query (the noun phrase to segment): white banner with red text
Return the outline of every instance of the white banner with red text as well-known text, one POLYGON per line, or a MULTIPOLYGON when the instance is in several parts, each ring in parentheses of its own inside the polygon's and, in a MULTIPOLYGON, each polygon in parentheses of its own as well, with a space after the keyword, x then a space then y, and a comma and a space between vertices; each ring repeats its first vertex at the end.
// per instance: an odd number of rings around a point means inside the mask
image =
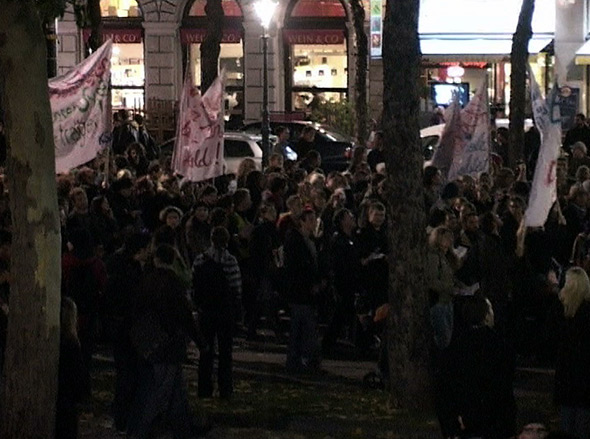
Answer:
POLYGON ((553 88, 547 99, 543 99, 539 86, 529 67, 529 73, 531 93, 531 102, 535 123, 540 132, 541 144, 538 159, 536 164, 528 206, 525 215, 525 225, 529 227, 540 227, 544 225, 553 204, 557 199, 556 170, 557 160, 559 156, 561 141, 561 121, 557 83, 553 88))
POLYGON ((66 74, 49 80, 49 95, 52 113, 56 163, 56 173, 62 173, 88 162, 95 158, 100 150, 110 146, 112 138, 112 117, 109 87, 112 44, 110 39, 94 53, 66 74))
POLYGON ((187 73, 181 97, 176 138, 176 143, 173 155, 172 164, 174 171, 190 181, 197 182, 217 177, 223 174, 224 168, 224 121, 223 100, 224 88, 222 72, 202 96, 197 88, 191 84, 191 75, 187 73))

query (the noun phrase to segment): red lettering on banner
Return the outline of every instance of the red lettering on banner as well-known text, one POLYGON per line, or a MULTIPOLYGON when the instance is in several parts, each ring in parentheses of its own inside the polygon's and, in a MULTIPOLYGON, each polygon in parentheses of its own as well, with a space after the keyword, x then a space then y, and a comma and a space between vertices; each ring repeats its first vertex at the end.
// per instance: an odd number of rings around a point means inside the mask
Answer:
MULTIPOLYGON (((101 36, 103 43, 110 39, 112 40, 114 44, 138 44, 142 43, 142 29, 107 29, 103 31, 101 36)), ((91 29, 83 29, 83 35, 84 41, 87 43, 91 35, 91 29)))

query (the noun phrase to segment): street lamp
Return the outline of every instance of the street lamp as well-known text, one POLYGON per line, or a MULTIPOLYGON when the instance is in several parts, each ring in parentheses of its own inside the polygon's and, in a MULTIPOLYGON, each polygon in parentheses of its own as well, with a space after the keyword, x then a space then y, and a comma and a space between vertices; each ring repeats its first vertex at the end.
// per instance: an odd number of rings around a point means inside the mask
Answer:
POLYGON ((256 13, 260 20, 262 26, 263 60, 263 92, 262 115, 262 128, 261 132, 262 136, 263 162, 266 167, 270 154, 270 127, 268 103, 268 29, 278 3, 271 0, 257 0, 254 5, 256 13))

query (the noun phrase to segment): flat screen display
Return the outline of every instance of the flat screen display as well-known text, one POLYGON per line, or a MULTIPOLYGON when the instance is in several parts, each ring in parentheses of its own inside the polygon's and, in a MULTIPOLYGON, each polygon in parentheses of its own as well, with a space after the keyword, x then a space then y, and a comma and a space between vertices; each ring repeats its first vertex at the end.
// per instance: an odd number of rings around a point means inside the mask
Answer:
POLYGON ((447 107, 452 102, 454 94, 457 94, 461 107, 464 107, 469 101, 469 83, 431 83, 431 98, 437 106, 447 107))

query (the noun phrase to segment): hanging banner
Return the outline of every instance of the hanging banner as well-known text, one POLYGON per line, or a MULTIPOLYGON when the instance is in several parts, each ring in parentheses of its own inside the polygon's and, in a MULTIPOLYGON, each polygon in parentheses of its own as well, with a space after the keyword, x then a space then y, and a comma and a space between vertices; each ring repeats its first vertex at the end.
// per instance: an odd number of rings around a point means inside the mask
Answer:
POLYGON ((564 86, 560 87, 558 96, 562 126, 562 130, 568 130, 574 126, 575 115, 579 113, 580 89, 576 87, 564 86))
POLYGON ((538 158, 534 174, 532 186, 527 209, 525 213, 525 225, 529 227, 542 227, 546 221, 550 210, 553 204, 557 199, 556 168, 561 142, 561 119, 559 101, 559 87, 555 85, 546 100, 542 97, 538 83, 529 67, 529 76, 531 84, 531 102, 536 125, 540 132, 541 144, 538 158))
POLYGON ((224 73, 223 70, 202 97, 197 87, 192 86, 190 73, 186 75, 185 81, 181 97, 175 147, 172 160, 173 169, 187 180, 197 182, 217 177, 223 174, 224 164, 224 141, 223 137, 224 129, 224 111, 223 103, 224 87, 222 79, 224 73))
POLYGON ((383 33, 382 29, 383 25, 383 0, 370 0, 370 56, 373 58, 381 58, 382 54, 382 37, 383 33))
POLYGON ((432 160, 432 165, 439 168, 448 181, 452 181, 463 175, 475 176, 482 172, 488 171, 490 147, 489 138, 489 116, 487 92, 487 80, 485 80, 475 95, 463 109, 460 108, 458 94, 454 95, 452 103, 444 114, 446 122, 438 148, 432 160))
POLYGON ((110 40, 104 44, 93 54, 69 72, 64 75, 49 80, 49 95, 52 112, 56 162, 56 172, 62 173, 88 162, 96 157, 97 153, 111 144, 112 136, 112 121, 111 102, 109 89, 112 43, 110 40))

